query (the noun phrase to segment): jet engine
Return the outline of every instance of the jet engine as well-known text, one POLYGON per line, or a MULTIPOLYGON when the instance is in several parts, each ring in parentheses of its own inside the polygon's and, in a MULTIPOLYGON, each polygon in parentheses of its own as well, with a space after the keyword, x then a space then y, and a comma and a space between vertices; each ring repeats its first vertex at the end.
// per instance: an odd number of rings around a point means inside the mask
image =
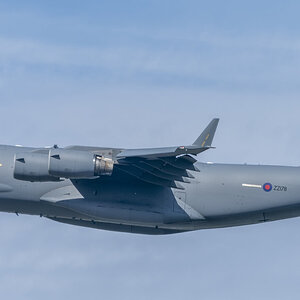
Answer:
POLYGON ((51 149, 49 153, 49 174, 53 176, 59 177, 70 178, 91 178, 96 176, 105 175, 111 175, 113 170, 113 160, 106 158, 102 158, 102 157, 89 152, 83 151, 72 150, 56 149, 51 149))
POLYGON ((112 159, 103 157, 99 155, 90 152, 84 151, 60 149, 55 148, 48 151, 39 153, 40 152, 33 152, 17 153, 15 159, 14 178, 27 181, 37 181, 41 182, 46 181, 58 181, 62 178, 75 179, 82 179, 95 178, 102 175, 111 175, 113 170, 114 163, 112 159))
POLYGON ((14 176, 15 180, 16 179, 35 182, 36 181, 42 182, 47 181, 59 181, 59 178, 51 176, 48 171, 48 162, 49 158, 47 154, 44 153, 26 152, 24 153, 17 153, 15 157, 14 176))

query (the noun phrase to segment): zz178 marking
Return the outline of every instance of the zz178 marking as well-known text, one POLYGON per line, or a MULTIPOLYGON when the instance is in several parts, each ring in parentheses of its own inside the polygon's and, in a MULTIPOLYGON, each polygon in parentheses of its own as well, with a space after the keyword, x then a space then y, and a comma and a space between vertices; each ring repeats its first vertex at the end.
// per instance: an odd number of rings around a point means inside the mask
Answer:
POLYGON ((287 192, 288 188, 285 186, 279 186, 275 185, 273 189, 274 191, 287 192))

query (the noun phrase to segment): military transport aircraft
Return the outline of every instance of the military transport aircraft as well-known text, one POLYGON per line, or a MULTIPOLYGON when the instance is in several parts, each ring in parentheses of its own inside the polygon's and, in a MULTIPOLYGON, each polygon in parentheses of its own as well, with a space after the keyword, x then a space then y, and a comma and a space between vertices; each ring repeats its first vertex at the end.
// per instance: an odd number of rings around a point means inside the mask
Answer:
POLYGON ((300 167, 255 166, 245 165, 211 164, 197 162, 194 156, 210 149, 219 119, 214 119, 192 145, 160 148, 140 149, 125 149, 77 146, 59 148, 55 145, 51 148, 32 148, 2 145, 0 149, 0 211, 44 216, 50 219, 63 223, 108 230, 147 234, 168 234, 203 229, 233 226, 257 223, 300 216, 300 167))

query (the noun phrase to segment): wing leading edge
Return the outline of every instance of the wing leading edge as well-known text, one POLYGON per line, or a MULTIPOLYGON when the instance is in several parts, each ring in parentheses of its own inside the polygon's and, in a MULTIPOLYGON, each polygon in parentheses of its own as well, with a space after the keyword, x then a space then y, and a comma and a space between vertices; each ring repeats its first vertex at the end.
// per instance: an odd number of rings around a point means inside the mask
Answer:
POLYGON ((117 156, 117 164, 115 165, 117 169, 146 182, 157 185, 171 187, 181 189, 185 188, 179 183, 189 183, 191 178, 195 177, 188 171, 199 171, 194 164, 197 160, 190 155, 196 155, 214 147, 211 146, 220 119, 213 119, 202 133, 192 145, 160 148, 136 149, 132 149, 122 150, 117 156))

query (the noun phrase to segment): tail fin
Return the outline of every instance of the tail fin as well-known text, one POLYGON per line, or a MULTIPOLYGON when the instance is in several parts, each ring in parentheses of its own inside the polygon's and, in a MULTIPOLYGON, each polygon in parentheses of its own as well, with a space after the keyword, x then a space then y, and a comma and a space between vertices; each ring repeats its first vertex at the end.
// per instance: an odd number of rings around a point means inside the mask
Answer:
POLYGON ((193 144, 193 146, 196 146, 204 148, 205 147, 211 147, 212 142, 219 122, 219 120, 220 119, 216 118, 214 119, 213 119, 202 133, 196 140, 193 144))

